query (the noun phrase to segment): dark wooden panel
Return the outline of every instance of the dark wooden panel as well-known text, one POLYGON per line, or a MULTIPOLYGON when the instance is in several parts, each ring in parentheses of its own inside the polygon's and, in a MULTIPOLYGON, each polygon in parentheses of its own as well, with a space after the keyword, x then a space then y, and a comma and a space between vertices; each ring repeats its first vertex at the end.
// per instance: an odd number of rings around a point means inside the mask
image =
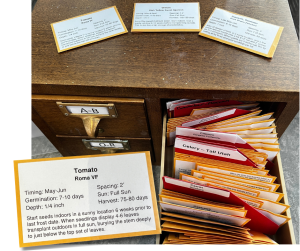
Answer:
POLYGON ((57 101, 69 103, 73 102, 80 103, 93 103, 97 104, 102 103, 114 103, 118 114, 118 118, 107 118, 100 121, 96 131, 100 128, 105 130, 100 136, 106 137, 104 136, 145 137, 149 137, 147 121, 145 114, 144 100, 128 99, 107 99, 107 101, 101 101, 101 98, 89 97, 88 99, 83 97, 73 97, 55 96, 55 97, 44 95, 46 96, 37 96, 33 95, 32 106, 42 119, 45 121, 55 134, 64 135, 85 136, 87 135, 81 119, 80 118, 68 117, 61 112, 56 103, 57 101))

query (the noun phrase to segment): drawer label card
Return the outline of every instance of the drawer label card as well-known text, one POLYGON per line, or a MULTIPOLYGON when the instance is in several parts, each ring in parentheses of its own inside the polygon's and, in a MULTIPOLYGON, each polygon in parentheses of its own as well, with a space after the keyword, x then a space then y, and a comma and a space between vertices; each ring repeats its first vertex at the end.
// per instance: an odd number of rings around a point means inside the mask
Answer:
POLYGON ((51 26, 54 36, 58 52, 62 52, 68 50, 88 44, 92 43, 112 37, 123 34, 128 32, 118 12, 117 8, 115 6, 93 12, 75 17, 51 24, 51 26))
POLYGON ((44 245, 115 238, 156 234, 161 234, 150 156, 150 152, 140 152, 140 153, 101 155, 90 157, 83 156, 47 159, 15 161, 15 174, 17 202, 20 247, 44 245), (131 181, 134 176, 134 182, 131 181))
POLYGON ((281 35, 283 28, 275 25, 260 21, 255 19, 230 12, 216 7, 204 26, 199 35, 246 50, 269 58, 273 57, 275 51, 281 35))
POLYGON ((110 148, 114 148, 123 149, 124 148, 122 143, 113 143, 97 142, 90 142, 90 145, 93 147, 99 147, 110 148))
POLYGON ((168 31, 172 32, 176 31, 189 32, 195 32, 200 31, 201 27, 200 18, 200 7, 198 2, 194 3, 135 3, 131 31, 134 32, 166 32, 168 31))
POLYGON ((66 106, 67 109, 70 113, 75 114, 92 114, 107 115, 109 114, 108 109, 107 107, 98 107, 80 106, 66 106))

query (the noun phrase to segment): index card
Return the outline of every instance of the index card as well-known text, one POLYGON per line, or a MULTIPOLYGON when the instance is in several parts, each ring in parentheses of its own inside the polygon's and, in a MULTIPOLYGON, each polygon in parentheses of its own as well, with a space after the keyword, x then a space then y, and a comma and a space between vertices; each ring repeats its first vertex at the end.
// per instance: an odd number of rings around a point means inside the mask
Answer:
POLYGON ((95 156, 86 156, 33 160, 15 161, 15 174, 20 247, 24 247, 74 242, 106 239, 155 234, 161 234, 151 163, 149 152, 118 154, 95 156))
POLYGON ((221 9, 215 8, 213 12, 204 26, 199 35, 227 44, 270 58, 274 57, 273 56, 280 38, 283 28, 275 25, 264 22, 248 17, 244 16, 221 9))
POLYGON ((200 15, 200 6, 198 1, 194 3, 135 3, 131 31, 134 32, 188 32, 197 32, 201 30, 200 15))
POLYGON ((68 50, 88 44, 92 43, 112 37, 123 34, 128 32, 120 16, 116 7, 114 6, 93 12, 75 17, 51 24, 51 26, 55 40, 58 52, 60 52, 68 50))

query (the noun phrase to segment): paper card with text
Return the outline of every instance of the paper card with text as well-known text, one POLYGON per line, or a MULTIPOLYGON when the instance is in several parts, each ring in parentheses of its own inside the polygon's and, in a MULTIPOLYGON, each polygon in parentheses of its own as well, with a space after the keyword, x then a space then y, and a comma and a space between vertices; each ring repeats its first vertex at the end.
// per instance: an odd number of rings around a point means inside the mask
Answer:
POLYGON ((137 153, 128 153, 71 157, 14 161, 15 176, 20 247, 24 247, 55 244, 116 238, 156 234, 161 234, 151 163, 149 152, 139 152, 137 153))
POLYGON ((58 52, 61 52, 106 39, 119 35, 123 34, 128 32, 118 11, 115 5, 111 7, 75 17, 54 23, 51 24, 51 26, 56 44, 58 52))
POLYGON ((199 35, 245 50, 270 58, 272 58, 274 54, 282 32, 283 31, 283 27, 278 26, 264 22, 248 17, 224 10, 216 7, 213 12, 205 24, 199 35))
POLYGON ((134 32, 199 32, 201 29, 200 10, 200 6, 198 1, 194 3, 135 3, 134 8, 131 31, 134 32))

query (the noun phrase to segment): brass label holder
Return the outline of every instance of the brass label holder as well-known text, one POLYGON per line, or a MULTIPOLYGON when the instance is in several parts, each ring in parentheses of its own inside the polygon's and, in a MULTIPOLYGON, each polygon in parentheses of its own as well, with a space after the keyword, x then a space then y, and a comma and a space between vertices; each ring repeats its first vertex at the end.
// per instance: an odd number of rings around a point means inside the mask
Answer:
POLYGON ((101 119, 106 118, 117 118, 118 115, 114 104, 108 103, 110 104, 97 104, 75 103, 70 103, 56 102, 56 103, 58 107, 65 116, 81 118, 83 122, 87 135, 94 138, 95 136, 96 129, 101 119))
POLYGON ((114 153, 118 151, 119 150, 130 150, 130 146, 128 140, 110 140, 86 139, 82 139, 83 144, 89 149, 92 150, 99 150, 102 152, 100 153, 109 154, 114 153))

